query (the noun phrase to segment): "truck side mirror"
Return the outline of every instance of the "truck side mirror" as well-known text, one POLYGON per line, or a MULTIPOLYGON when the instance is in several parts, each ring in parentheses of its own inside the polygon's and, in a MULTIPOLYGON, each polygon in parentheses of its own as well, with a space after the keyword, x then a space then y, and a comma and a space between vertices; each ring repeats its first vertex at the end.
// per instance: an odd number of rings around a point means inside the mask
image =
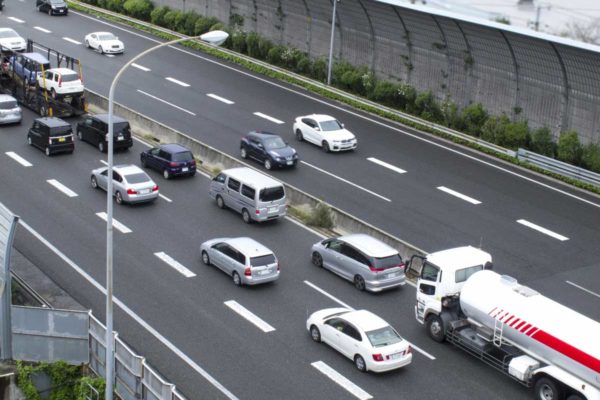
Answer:
POLYGON ((484 270, 493 270, 493 263, 488 261, 484 265, 484 270))

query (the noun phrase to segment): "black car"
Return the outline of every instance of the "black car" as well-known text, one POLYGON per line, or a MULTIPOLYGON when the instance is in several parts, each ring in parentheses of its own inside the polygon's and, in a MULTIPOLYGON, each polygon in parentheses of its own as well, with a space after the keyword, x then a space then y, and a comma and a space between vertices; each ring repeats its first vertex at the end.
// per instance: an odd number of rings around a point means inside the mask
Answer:
POLYGON ((68 7, 66 3, 62 0, 36 0, 36 6, 40 12, 46 12, 50 15, 68 15, 68 7))
MULTIPOLYGON (((78 138, 91 144, 96 146, 102 152, 108 151, 108 114, 98 114, 96 115, 89 115, 85 116, 84 120, 78 123, 76 129, 78 138)), ((128 149, 133 146, 133 139, 132 141, 130 126, 128 121, 120 117, 113 115, 113 146, 114 150, 123 149, 128 149)))
POLYGON ((28 132, 27 137, 28 144, 37 147, 45 152, 47 156, 55 153, 64 152, 72 153, 74 150, 73 134, 71 125, 67 122, 59 118, 53 117, 36 118, 28 132))
POLYGON ((266 132, 258 132, 252 131, 242 138, 240 146, 240 154, 242 158, 252 158, 264 164, 265 168, 269 170, 275 167, 295 167, 298 161, 298 156, 296 150, 290 146, 279 136, 275 134, 266 132))
POLYGON ((183 175, 190 176, 194 176, 196 169, 196 162, 191 151, 185 147, 177 144, 163 144, 158 147, 147 150, 141 153, 140 157, 143 168, 151 168, 163 173, 164 178, 168 179, 173 176, 183 175))

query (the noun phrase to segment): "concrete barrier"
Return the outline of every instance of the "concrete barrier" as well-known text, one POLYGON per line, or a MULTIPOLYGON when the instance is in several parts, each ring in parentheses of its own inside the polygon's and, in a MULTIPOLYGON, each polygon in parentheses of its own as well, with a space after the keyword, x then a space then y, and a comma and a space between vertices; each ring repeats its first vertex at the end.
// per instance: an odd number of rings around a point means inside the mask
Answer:
MULTIPOLYGON (((183 133, 169 127, 153 119, 115 102, 113 112, 129 121, 134 135, 149 142, 162 143, 178 143, 189 148, 197 158, 201 160, 204 169, 213 173, 217 170, 244 166, 255 169, 254 167, 197 140, 183 133)), ((338 234, 357 233, 366 233, 396 248, 405 259, 415 254, 425 255, 425 251, 394 236, 319 199, 283 181, 285 187, 289 206, 301 209, 309 208, 313 211, 319 203, 323 203, 330 207, 334 224, 333 231, 338 234)), ((108 98, 92 91, 86 90, 86 98, 90 112, 97 113, 105 112, 108 108, 108 98)))

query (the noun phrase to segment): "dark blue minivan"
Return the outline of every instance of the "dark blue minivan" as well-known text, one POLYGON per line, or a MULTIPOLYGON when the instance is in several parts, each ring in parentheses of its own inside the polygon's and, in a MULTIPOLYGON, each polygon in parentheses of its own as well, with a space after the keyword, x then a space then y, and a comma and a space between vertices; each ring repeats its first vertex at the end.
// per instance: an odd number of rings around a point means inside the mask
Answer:
POLYGON ((192 176, 196 173, 196 162, 191 151, 185 147, 178 144, 164 144, 157 147, 142 152, 140 156, 143 168, 151 168, 163 173, 165 180, 171 177, 181 175, 192 176))

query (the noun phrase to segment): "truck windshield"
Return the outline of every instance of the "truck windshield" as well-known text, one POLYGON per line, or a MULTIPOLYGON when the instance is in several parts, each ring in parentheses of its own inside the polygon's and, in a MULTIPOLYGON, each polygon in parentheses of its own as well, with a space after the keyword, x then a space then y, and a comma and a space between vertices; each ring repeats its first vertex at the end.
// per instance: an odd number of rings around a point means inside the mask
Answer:
POLYGON ((389 326, 375 330, 366 332, 365 332, 367 336, 373 347, 379 347, 391 345, 403 341, 402 337, 390 326, 389 326))

